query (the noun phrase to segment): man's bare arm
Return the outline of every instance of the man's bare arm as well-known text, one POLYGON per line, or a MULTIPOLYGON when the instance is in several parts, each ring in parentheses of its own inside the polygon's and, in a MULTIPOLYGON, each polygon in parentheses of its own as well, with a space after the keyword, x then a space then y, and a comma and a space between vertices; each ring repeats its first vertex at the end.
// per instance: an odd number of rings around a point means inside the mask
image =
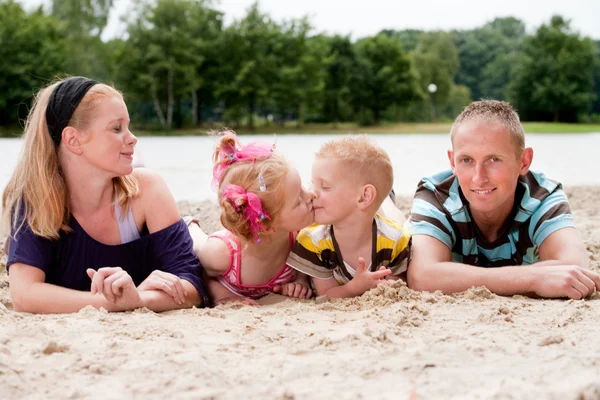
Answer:
MULTIPOLYGON (((583 298, 593 292, 594 288, 600 288, 600 277, 596 273, 575 265, 549 265, 539 268, 535 265, 531 266, 510 266, 498 268, 488 268, 478 267, 452 262, 450 249, 440 241, 430 236, 418 234, 413 236, 413 255, 408 270, 408 286, 416 290, 429 291, 440 290, 447 294, 463 291, 474 286, 484 286, 494 293, 501 295, 508 295, 534 293, 540 296, 553 298, 566 297, 577 299, 583 298)), ((554 264, 557 260, 546 262, 554 264)))

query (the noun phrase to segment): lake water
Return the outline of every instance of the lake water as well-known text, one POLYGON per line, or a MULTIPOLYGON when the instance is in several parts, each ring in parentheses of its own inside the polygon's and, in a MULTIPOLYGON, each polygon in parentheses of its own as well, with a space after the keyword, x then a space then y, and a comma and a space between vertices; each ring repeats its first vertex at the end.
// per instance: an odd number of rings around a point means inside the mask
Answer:
MULTIPOLYGON (((157 171, 163 176, 177 200, 194 200, 215 199, 216 195, 210 188, 212 177, 212 152, 216 138, 203 136, 199 137, 140 137, 136 150, 143 156, 147 167, 157 171)), ((548 177, 560 181, 565 185, 600 184, 600 133, 585 134, 528 134, 527 145, 533 147, 535 152, 532 170, 543 171, 548 177)), ((449 168, 446 152, 450 145, 449 136, 445 134, 409 134, 387 135, 371 135, 389 154, 393 161, 395 175, 394 188, 397 194, 408 195, 413 193, 420 178, 449 168)), ((277 136, 277 149, 283 152, 298 168, 306 186, 310 186, 310 169, 314 153, 324 141, 334 138, 339 135, 291 135, 277 136)), ((21 139, 0 139, 0 189, 4 188, 15 166, 22 144, 21 139)), ((242 141, 258 140, 273 141, 274 135, 241 136, 242 141)))

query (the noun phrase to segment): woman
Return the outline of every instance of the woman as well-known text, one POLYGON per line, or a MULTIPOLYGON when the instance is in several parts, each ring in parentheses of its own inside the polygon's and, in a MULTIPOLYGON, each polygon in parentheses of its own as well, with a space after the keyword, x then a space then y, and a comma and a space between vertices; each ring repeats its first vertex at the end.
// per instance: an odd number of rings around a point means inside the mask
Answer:
POLYGON ((137 139, 130 131, 128 112, 121 93, 109 86, 81 77, 71 77, 41 90, 36 97, 25 127, 23 152, 3 195, 3 227, 11 231, 7 263, 12 301, 15 310, 37 313, 75 312, 88 305, 112 311, 120 311, 143 307, 157 311, 208 304, 208 300, 202 279, 202 267, 194 254, 186 224, 179 217, 177 206, 164 181, 156 174, 146 169, 133 169, 132 160, 137 139))

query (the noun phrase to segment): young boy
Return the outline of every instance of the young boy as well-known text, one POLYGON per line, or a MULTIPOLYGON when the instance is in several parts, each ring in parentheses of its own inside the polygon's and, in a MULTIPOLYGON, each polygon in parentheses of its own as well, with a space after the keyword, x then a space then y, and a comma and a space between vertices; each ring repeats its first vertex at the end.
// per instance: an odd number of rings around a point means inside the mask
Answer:
POLYGON ((315 224, 302 230, 299 234, 288 259, 288 265, 310 276, 317 295, 326 295, 330 297, 348 297, 359 296, 380 283, 382 279, 398 279, 406 271, 411 252, 411 235, 400 224, 382 217, 376 212, 390 192, 393 182, 393 171, 389 156, 366 135, 344 137, 325 143, 316 154, 312 169, 312 178, 315 195, 313 206, 315 213, 315 224))

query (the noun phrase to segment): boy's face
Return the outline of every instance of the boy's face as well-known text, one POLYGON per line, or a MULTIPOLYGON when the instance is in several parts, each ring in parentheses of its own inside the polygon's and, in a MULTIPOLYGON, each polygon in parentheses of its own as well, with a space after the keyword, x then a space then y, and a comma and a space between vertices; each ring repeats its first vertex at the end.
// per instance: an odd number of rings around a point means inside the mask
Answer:
POLYGON ((491 216, 498 215, 503 216, 510 212, 513 206, 516 187, 519 176, 527 173, 533 154, 530 147, 520 152, 504 125, 482 121, 468 121, 461 124, 455 134, 453 142, 453 150, 448 153, 453 172, 458 178, 461 189, 473 212, 491 216))
POLYGON ((358 184, 353 180, 352 173, 344 164, 338 160, 333 158, 324 158, 318 157, 313 161, 312 172, 312 180, 314 195, 313 206, 315 213, 315 223, 320 224, 336 224, 357 210, 356 202, 360 199, 360 189, 358 184))

